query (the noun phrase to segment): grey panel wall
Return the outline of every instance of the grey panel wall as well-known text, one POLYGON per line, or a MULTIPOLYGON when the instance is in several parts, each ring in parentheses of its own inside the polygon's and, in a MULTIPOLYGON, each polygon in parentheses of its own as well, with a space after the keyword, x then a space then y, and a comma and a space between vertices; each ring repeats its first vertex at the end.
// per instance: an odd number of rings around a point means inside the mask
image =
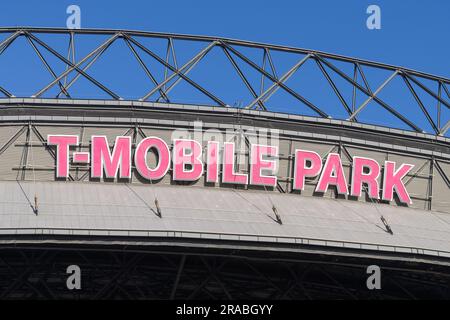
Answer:
MULTIPOLYGON (((369 131, 364 135, 365 139, 361 139, 361 132, 358 132, 358 140, 352 138, 353 131, 342 131, 341 127, 329 123, 329 128, 337 127, 335 136, 311 133, 302 125, 297 125, 298 131, 284 131, 279 129, 279 186, 275 189, 267 192, 282 192, 291 193, 293 158, 295 149, 303 149, 315 151, 325 158, 330 151, 340 153, 344 166, 346 177, 350 176, 351 156, 361 156, 373 158, 381 164, 386 160, 396 161, 400 163, 410 163, 416 165, 406 180, 407 188, 414 201, 411 207, 428 210, 433 210, 450 213, 450 188, 447 181, 450 176, 450 154, 430 151, 421 152, 422 149, 406 148, 401 138, 392 138, 391 144, 377 142, 383 139, 390 139, 390 135, 369 131), (435 166, 438 161, 439 171, 435 166)), ((88 151, 90 135, 106 135, 112 144, 117 135, 130 135, 136 145, 145 136, 158 136, 170 144, 174 130, 184 130, 193 137, 193 122, 183 121, 182 116, 179 120, 145 119, 104 117, 83 118, 81 122, 79 117, 37 118, 15 117, 16 121, 0 121, 0 180, 54 181, 55 159, 45 146, 46 134, 75 134, 80 135, 81 144, 77 150, 88 151)), ((227 137, 239 144, 240 139, 247 136, 239 134, 239 130, 251 128, 238 123, 234 124, 222 124, 221 116, 217 116, 217 122, 211 122, 211 116, 203 126, 203 131, 214 129, 223 133, 228 129, 237 130, 238 134, 227 137)), ((73 165, 70 172, 73 180, 89 181, 89 165, 73 165)), ((317 179, 307 180, 306 189, 299 196, 315 196, 314 189, 317 179)), ((243 163, 237 167, 240 172, 248 172, 248 148, 244 147, 243 163)), ((234 188, 234 186, 216 185, 206 184, 203 178, 192 184, 207 188, 234 188)), ((163 185, 174 184, 169 174, 157 183, 163 185)), ((133 172, 132 183, 137 184, 148 183, 133 172)), ((335 190, 331 189, 323 197, 336 198, 335 190)), ((275 126, 275 120, 266 120, 267 129, 275 126)), ((151 153, 148 158, 152 166, 157 160, 151 153)), ((408 145, 412 145, 413 138, 407 137, 408 145)), ((373 201, 363 196, 358 201, 373 201)), ((202 120, 202 113, 198 113, 198 120, 202 120)), ((447 150, 445 145, 438 150, 447 150)), ((398 205, 394 199, 391 204, 398 205)), ((418 146, 424 142, 418 140, 418 146)), ((245 147, 245 141, 240 142, 245 147)), ((245 188, 239 185, 239 189, 245 188)), ((202 141, 204 147, 206 142, 202 141)))

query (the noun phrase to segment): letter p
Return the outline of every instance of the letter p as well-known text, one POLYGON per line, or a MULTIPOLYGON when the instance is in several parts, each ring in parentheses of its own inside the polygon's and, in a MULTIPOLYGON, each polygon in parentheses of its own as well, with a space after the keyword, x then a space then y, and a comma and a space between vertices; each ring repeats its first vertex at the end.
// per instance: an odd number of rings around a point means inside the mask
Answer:
POLYGON ((317 176, 320 172, 322 168, 322 158, 316 152, 297 149, 295 151, 294 174, 294 182, 293 189, 298 190, 304 190, 305 182, 305 177, 313 177, 317 176), (310 165, 307 165, 307 161, 309 161, 310 165))

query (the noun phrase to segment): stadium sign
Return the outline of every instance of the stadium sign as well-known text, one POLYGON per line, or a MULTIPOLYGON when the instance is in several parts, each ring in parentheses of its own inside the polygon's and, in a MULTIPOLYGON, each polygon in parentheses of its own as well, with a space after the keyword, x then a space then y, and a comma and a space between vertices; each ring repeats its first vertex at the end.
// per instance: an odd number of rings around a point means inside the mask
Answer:
MULTIPOLYGON (((189 139, 173 139, 171 150, 165 141, 155 136, 144 138, 134 149, 130 136, 117 136, 111 149, 106 136, 92 135, 90 152, 72 151, 72 164, 89 164, 91 179, 112 178, 131 179, 133 163, 138 174, 143 178, 150 181, 162 179, 171 167, 173 181, 197 181, 204 175, 207 183, 217 183, 274 187, 277 186, 278 146, 251 144, 249 156, 249 173, 235 172, 235 143, 227 142, 207 141, 205 149, 206 153, 198 141, 189 139), (150 166, 147 156, 152 151, 157 157, 156 165, 150 166)), ((334 186, 339 194, 361 197, 363 186, 367 185, 368 196, 374 199, 392 201, 395 191, 400 202, 411 204, 411 199, 402 180, 414 166, 410 164, 397 165, 394 161, 385 161, 383 167, 374 159, 363 157, 353 157, 350 177, 350 189, 343 168, 343 164, 339 154, 330 152, 324 160, 317 152, 297 148, 294 155, 293 190, 304 190, 306 179, 319 177, 314 191, 321 193, 326 193, 330 186, 334 186)), ((47 145, 56 147, 56 178, 68 178, 70 166, 70 149, 79 145, 79 135, 47 135, 47 145)))

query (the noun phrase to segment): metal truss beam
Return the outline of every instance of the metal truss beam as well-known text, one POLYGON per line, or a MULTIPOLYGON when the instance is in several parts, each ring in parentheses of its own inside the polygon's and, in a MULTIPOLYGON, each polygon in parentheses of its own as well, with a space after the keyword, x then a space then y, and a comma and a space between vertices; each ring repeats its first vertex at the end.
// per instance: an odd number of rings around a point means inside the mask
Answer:
MULTIPOLYGON (((300 102, 320 117, 333 118, 358 122, 372 101, 401 121, 399 125, 395 125, 386 121, 386 126, 406 127, 418 132, 422 132, 429 127, 435 135, 448 135, 450 120, 447 112, 443 112, 442 108, 450 109, 449 79, 406 68, 319 51, 224 38, 178 34, 117 30, 93 29, 76 29, 14 27, 16 28, 0 28, 0 34, 7 34, 0 44, 0 59, 11 46, 15 46, 16 39, 24 35, 35 53, 53 79, 50 83, 44 84, 39 91, 22 94, 21 97, 51 98, 50 89, 56 85, 60 88, 56 97, 62 96, 67 99, 76 99, 81 95, 72 85, 82 76, 113 100, 120 100, 128 94, 113 91, 105 84, 115 77, 124 76, 113 71, 115 63, 110 63, 110 72, 103 76, 106 80, 99 81, 100 76, 96 71, 95 76, 87 73, 109 49, 118 38, 122 38, 128 49, 127 54, 131 54, 154 87, 141 95, 140 100, 146 101, 158 93, 155 101, 190 103, 189 98, 173 98, 177 95, 172 92, 170 99, 168 94, 182 81, 209 99, 207 103, 224 107, 232 106, 243 98, 236 92, 230 92, 226 85, 213 89, 206 89, 211 78, 225 82, 231 79, 223 71, 229 66, 237 73, 251 98, 242 104, 248 108, 257 108, 270 111, 280 107, 288 107, 289 103, 270 98, 280 89, 300 102), (300 67, 311 58, 316 61, 317 71, 324 77, 348 116, 344 119, 339 106, 334 107, 329 105, 319 106, 315 98, 307 94, 308 85, 301 88, 286 84, 290 77, 301 72, 300 67), (419 109, 415 110, 388 103, 389 97, 381 99, 380 95, 396 76, 401 76, 406 89, 405 98, 409 95, 418 103, 419 109), (202 74, 199 80, 188 74, 204 65, 206 56, 216 57, 215 47, 221 47, 219 54, 224 54, 226 58, 225 65, 210 70, 209 74, 202 74), (67 59, 53 46, 39 38, 38 35, 49 37, 63 34, 68 35, 67 59), (100 44, 76 62, 77 53, 84 47, 83 36, 97 36, 100 44), (189 61, 181 63, 180 52, 187 50, 184 43, 198 43, 203 47, 195 51, 189 61), (374 70, 388 71, 391 75, 380 85, 375 87, 368 76, 374 70), (280 72, 279 67, 282 62, 276 53, 288 54, 297 61, 288 71, 280 72), (158 55, 155 45, 144 44, 144 39, 161 39, 167 41, 162 55, 158 55), (333 78, 331 73, 335 73, 351 86, 351 92, 347 92, 340 82, 333 78), (148 65, 139 50, 158 62, 158 67, 148 65), (54 60, 63 62, 65 69, 59 76, 54 65, 54 60), (357 107, 357 92, 365 94, 364 101, 357 107), (353 75, 347 75, 345 67, 341 67, 335 63, 351 66, 353 75), (431 103, 425 103, 421 96, 422 91, 431 99, 431 103), (262 61, 255 62, 254 56, 250 51, 258 55, 262 53, 262 61), (255 72, 259 80, 257 84, 251 71, 255 72), (42 52, 41 47, 50 55, 50 59, 42 52), (266 80, 271 82, 267 88, 266 80), (415 114, 419 112, 423 119, 415 114), (72 73, 72 80, 67 80, 72 73)), ((17 88, 11 88, 7 73, 3 73, 3 77, 0 81, 0 93, 9 99, 16 97, 17 88)), ((292 109, 292 113, 302 113, 306 111, 292 109)), ((28 78, 37 78, 30 74, 28 78)), ((368 124, 372 121, 364 119, 368 124)))
POLYGON ((0 253, 0 296, 4 299, 139 299, 276 299, 351 299, 448 298, 450 281, 449 273, 438 276, 428 273, 411 270, 407 272, 400 267, 393 269, 382 267, 382 290, 371 291, 366 288, 366 267, 371 261, 360 261, 356 264, 348 265, 336 263, 316 263, 254 258, 250 256, 238 257, 217 252, 207 255, 191 253, 142 252, 136 253, 125 249, 117 250, 79 250, 75 248, 58 249, 30 248, 1 248, 0 253), (68 290, 66 286, 66 267, 73 264, 78 265, 81 270, 82 290, 68 290))

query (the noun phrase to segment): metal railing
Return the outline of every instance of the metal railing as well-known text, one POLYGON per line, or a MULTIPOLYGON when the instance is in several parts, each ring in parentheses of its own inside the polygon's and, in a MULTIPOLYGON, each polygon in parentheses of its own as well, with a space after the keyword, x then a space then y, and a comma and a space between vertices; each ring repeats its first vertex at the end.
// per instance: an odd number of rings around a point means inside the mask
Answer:
MULTIPOLYGON (((252 234, 224 233, 197 231, 171 230, 127 230, 123 229, 69 228, 34 228, 27 227, 23 228, 0 228, 0 241, 2 236, 15 235, 36 235, 59 236, 69 235, 70 236, 98 236, 157 238, 174 238, 195 239, 236 241, 262 243, 273 243, 289 245, 296 244, 319 247, 330 247, 346 249, 358 249, 370 251, 377 251, 391 253, 420 255, 421 256, 431 256, 445 258, 450 258, 450 252, 441 250, 419 247, 412 247, 401 245, 385 244, 316 238, 304 237, 300 236, 296 237, 277 235, 258 235, 252 234)), ((20 239, 15 240, 19 243, 20 239)))

